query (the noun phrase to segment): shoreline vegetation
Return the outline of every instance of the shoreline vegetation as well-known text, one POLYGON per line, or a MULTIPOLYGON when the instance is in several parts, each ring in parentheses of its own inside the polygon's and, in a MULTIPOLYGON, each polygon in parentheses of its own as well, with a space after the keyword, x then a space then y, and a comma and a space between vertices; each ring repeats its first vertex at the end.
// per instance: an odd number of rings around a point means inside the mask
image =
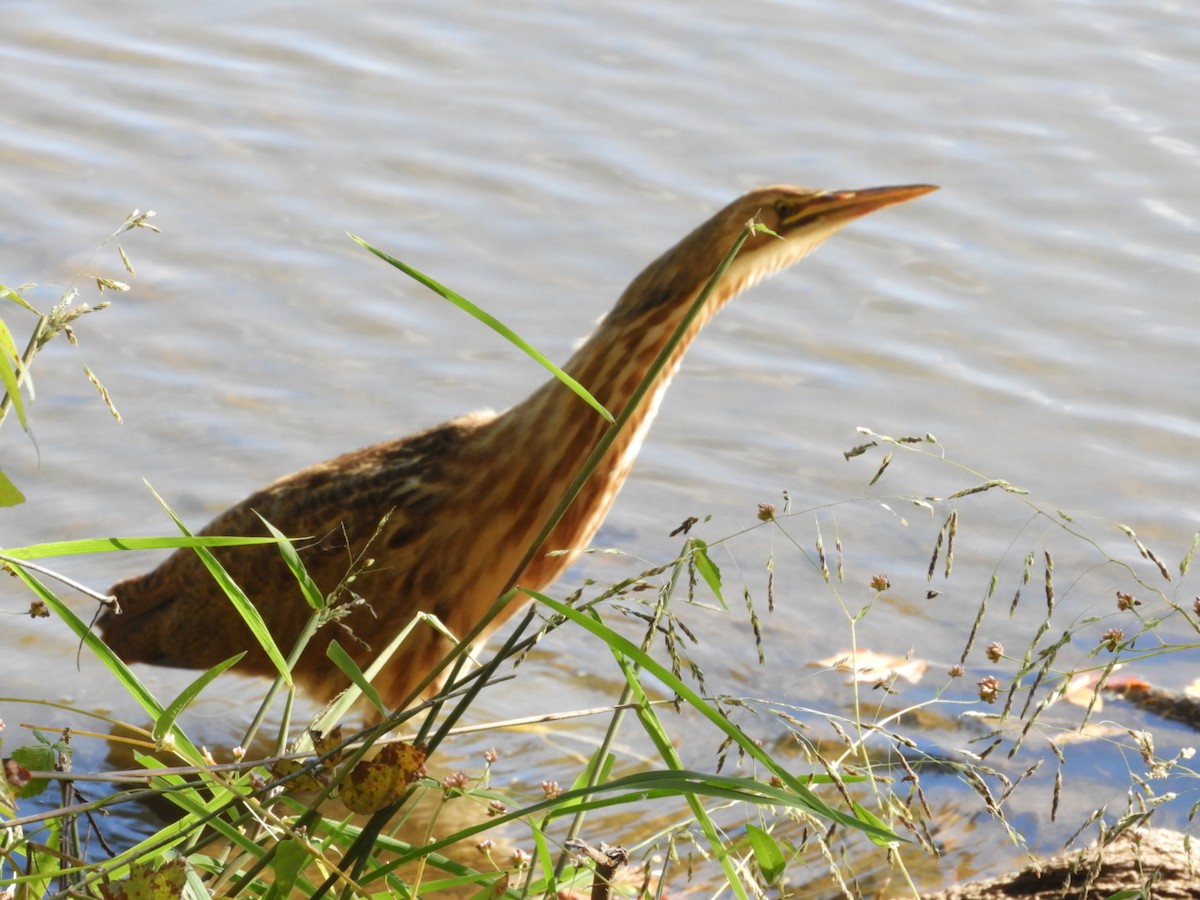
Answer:
MULTIPOLYGON (((1124 806, 1096 805, 1074 825, 1073 847, 1097 840, 1103 849, 1042 863, 988 892, 929 896, 1183 896, 1194 870, 1190 838, 1157 826, 1177 799, 1160 785, 1195 779, 1190 751, 1160 757, 1151 730, 1115 724, 1133 709, 1197 726, 1194 701, 1117 670, 1163 654, 1194 658, 1200 601, 1181 600, 1200 533, 1180 561, 1168 560, 1118 522, 1085 529, 1079 517, 1044 505, 1017 486, 954 461, 932 434, 892 437, 860 428, 860 443, 844 454, 863 469, 864 495, 811 510, 763 503, 724 538, 709 521, 680 524, 678 555, 610 585, 588 584, 567 598, 538 593, 499 646, 490 645, 478 664, 456 649, 445 662, 447 682, 435 698, 406 710, 388 710, 348 653, 335 659, 353 686, 312 721, 296 721, 290 671, 302 647, 270 647, 281 667, 238 747, 212 754, 187 732, 185 711, 238 664, 237 654, 201 674, 175 697, 156 697, 93 631, 89 618, 109 597, 55 572, 49 561, 67 555, 193 547, 220 583, 222 537, 193 537, 176 517, 179 534, 156 538, 107 538, 1 549, 0 564, 29 590, 29 615, 65 623, 145 713, 148 727, 77 710, 96 730, 25 734, 0 729, 6 776, 0 784, 0 897, 151 897, 669 897, 685 891, 733 897, 921 896, 920 886, 954 863, 942 856, 963 812, 1024 848, 1023 826, 1007 815, 1015 796, 1037 790, 1052 821, 1072 789, 1068 747, 1096 741, 1121 747, 1129 762, 1124 806), (582 762, 531 785, 500 778, 502 752, 489 750, 474 771, 446 770, 440 746, 458 734, 483 689, 522 675, 513 665, 563 627, 585 633, 621 688, 603 708, 578 711, 606 722, 582 762), (985 584, 964 586, 979 604, 951 664, 875 653, 858 639, 864 619, 897 614, 889 575, 861 570, 852 533, 840 526, 834 507, 870 507, 902 529, 913 511, 937 526, 926 556, 894 566, 926 572, 925 601, 933 605, 954 574, 955 556, 1001 505, 1015 504, 1027 521, 985 584), (789 661, 766 657, 762 636, 782 585, 774 576, 784 553, 832 598, 842 620, 821 623, 844 649, 810 666, 845 683, 845 707, 823 711, 706 680, 688 620, 699 611, 735 617, 765 675, 789 661), (1062 597, 1079 579, 1100 569, 1114 596, 1086 619, 1062 613, 1062 597), (127 769, 87 772, 72 769, 73 750, 84 740, 112 741, 132 763, 127 769), (155 833, 122 846, 107 843, 108 818, 156 803, 155 833), (954 487, 942 496, 882 492, 898 472, 954 487), (1024 645, 1007 649, 988 637, 994 621, 1026 621, 1024 645), (761 530, 772 536, 769 559, 739 559, 738 539, 761 530), (699 733, 719 750, 702 768, 680 737, 699 733), (424 819, 414 839, 395 830, 420 800, 424 819), (959 787, 953 805, 929 795, 945 778, 959 787), (365 707, 379 724, 353 728, 365 707), (1104 697, 1122 699, 1100 715, 1104 697)), ((50 339, 74 340, 78 319, 108 304, 79 304, 75 284, 45 316, 25 299, 26 287, 0 289, 3 400, 0 425, 10 412, 27 429, 35 358, 50 339), (23 351, 8 323, 36 316, 23 351)), ((155 225, 135 211, 100 248, 114 248, 129 281, 135 272, 121 238, 155 225)), ((303 591, 312 591, 302 557, 278 531, 272 538, 303 591)), ((0 503, 20 504, 20 488, 0 472, 0 503)), ((127 282, 83 273, 103 292, 129 290, 127 282)), ((84 372, 117 420, 115 403, 94 372, 84 372)), ((548 715, 524 726, 554 727, 564 720, 548 715)), ((503 748, 506 722, 487 733, 503 748)), ((314 608, 314 631, 325 599, 310 595, 314 608)), ((231 603, 251 603, 229 584, 231 603)), ((440 627, 423 615, 412 628, 440 627)), ((403 652, 404 633, 385 652, 403 652)))

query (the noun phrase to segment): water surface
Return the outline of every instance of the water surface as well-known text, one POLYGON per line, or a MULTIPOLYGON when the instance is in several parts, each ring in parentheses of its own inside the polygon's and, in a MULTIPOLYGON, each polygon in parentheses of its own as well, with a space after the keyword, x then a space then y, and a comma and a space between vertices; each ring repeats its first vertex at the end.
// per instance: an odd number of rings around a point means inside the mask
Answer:
MULTIPOLYGON (((1008 602, 1029 549, 1056 555, 1062 629, 1084 616, 1111 613, 1113 592, 1129 579, 1010 497, 964 499, 953 578, 927 601, 925 571, 941 517, 889 500, 908 526, 878 505, 832 506, 860 495, 941 494, 990 477, 1025 487, 1044 511, 1066 510, 1112 554, 1190 609, 1195 579, 1165 585, 1112 523, 1124 522, 1173 567, 1186 553, 1200 516, 1193 465, 1198 434, 1196 281, 1200 183, 1193 95, 1200 66, 1200 21, 1188 4, 911 2, 881 9, 866 2, 445 4, 212 3, 188 9, 136 2, 109 8, 66 0, 12 3, 0 58, 6 100, 0 112, 0 281, 44 283, 30 296, 47 307, 80 271, 120 272, 112 252, 89 252, 134 207, 157 209, 162 235, 137 234, 124 242, 138 270, 135 291, 77 326, 81 347, 53 346, 38 359, 33 445, 7 422, 3 467, 29 498, 0 519, 0 544, 171 531, 143 479, 195 526, 269 479, 338 452, 408 432, 470 409, 511 405, 541 380, 541 370, 459 313, 359 250, 344 232, 361 234, 483 305, 559 360, 643 265, 736 193, 781 180, 838 188, 931 181, 943 191, 857 223, 801 265, 732 305, 696 344, 598 544, 628 555, 591 557, 569 580, 622 578, 677 552, 669 533, 686 515, 714 516, 700 534, 711 541, 751 525, 759 501, 824 511, 787 520, 789 532, 813 556, 818 521, 825 544, 845 543, 848 606, 865 603, 869 576, 886 571, 894 588, 857 630, 860 646, 932 659, 939 676, 954 661, 994 570, 1008 602), (844 462, 859 425, 887 434, 936 434, 950 459, 978 475, 900 455, 881 484, 866 488, 879 456, 844 462), (103 378, 125 420, 116 427, 79 371, 84 362, 103 378)), ((744 583, 762 601, 767 553, 776 553, 778 609, 769 619, 766 669, 759 669, 744 614, 698 616, 710 680, 828 710, 846 704, 845 684, 804 667, 849 646, 849 630, 832 593, 781 535, 760 530, 720 557, 735 599, 744 583)), ((28 599, 14 582, 5 589, 0 667, 6 696, 45 697, 137 715, 59 626, 18 616, 28 599)), ((497 715, 535 707, 550 679, 568 706, 600 703, 613 676, 580 637, 567 637, 533 660, 516 686, 492 700, 497 715)), ((1044 792, 1013 812, 1037 850, 1059 845, 1106 789, 1119 799, 1137 762, 1102 754, 1094 787, 1052 825, 1044 792)), ((61 570, 99 589, 154 562, 135 554, 61 562, 61 570)), ((1011 855, 995 825, 968 820, 992 840, 954 850, 956 867, 992 871, 1011 855)), ((216 747, 233 742, 245 720, 240 699, 210 701, 199 727, 216 747)), ((1008 620, 997 606, 983 637, 1023 649, 1038 619, 1036 608, 1008 620)), ((7 742, 20 742, 14 722, 60 725, 52 711, 1 703, 7 742)), ((1190 676, 1182 655, 1146 672, 1162 685, 1181 689, 1190 676)), ((148 683, 167 694, 190 676, 146 670, 148 683)), ((1165 756, 1189 737, 1156 723, 1165 756)), ((1185 793, 1163 816, 1179 825, 1193 799, 1185 793)), ((942 809, 972 808, 950 782, 942 809)), ((695 745, 696 765, 711 765, 711 737, 695 745)), ((991 670, 976 650, 968 680, 991 670)), ((1178 639, 1191 631, 1177 618, 1163 632, 1178 639)))

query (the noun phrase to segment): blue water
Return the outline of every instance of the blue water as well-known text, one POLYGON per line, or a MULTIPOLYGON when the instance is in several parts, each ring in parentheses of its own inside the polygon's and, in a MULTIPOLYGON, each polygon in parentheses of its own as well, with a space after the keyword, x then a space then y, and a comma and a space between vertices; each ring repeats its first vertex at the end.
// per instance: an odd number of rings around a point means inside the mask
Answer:
MULTIPOLYGON (((726 310, 691 352, 631 481, 597 542, 655 563, 679 546, 665 535, 685 516, 713 514, 708 540, 749 526, 761 500, 821 508, 865 494, 946 494, 983 478, 1002 478, 1031 490, 1045 520, 1011 496, 964 499, 954 575, 937 601, 925 601, 925 568, 941 519, 899 500, 826 510, 818 518, 827 545, 837 530, 846 545, 849 606, 863 602, 865 580, 887 570, 894 590, 859 626, 860 646, 930 659, 940 674, 956 657, 994 570, 1002 581, 984 636, 1021 653, 1039 619, 1033 600, 1011 621, 1004 613, 1028 550, 1052 549, 1061 596, 1056 631, 1110 610, 1130 577, 1052 525, 1056 509, 1072 514, 1109 554, 1190 610, 1195 578, 1162 582, 1113 523, 1123 521, 1175 569, 1200 522, 1194 463, 1200 407, 1195 389, 1200 328, 1195 306, 1200 185, 1193 93, 1200 67, 1200 22, 1188 4, 1082 3, 1002 7, 971 3, 701 3, 340 6, 211 4, 186 10, 136 2, 102 10, 87 2, 11 3, 0 54, 0 282, 47 284, 30 295, 48 307, 81 269, 121 274, 111 247, 89 262, 91 251, 133 207, 157 209, 162 233, 123 240, 138 271, 134 291, 77 325, 81 348, 51 347, 38 360, 32 443, 7 421, 3 468, 30 500, 0 518, 0 544, 171 530, 143 478, 195 526, 268 479, 337 452, 420 428, 472 408, 509 406, 541 380, 539 368, 357 248, 343 232, 360 233, 487 307, 550 355, 561 359, 640 267, 728 198, 756 184, 787 181, 841 188, 934 181, 943 191, 857 224, 807 261, 726 310), (951 459, 979 475, 899 455, 879 488, 865 488, 879 458, 842 461, 860 425, 888 434, 936 434, 951 459), (79 371, 85 362, 105 381, 126 423, 117 428, 79 371)), ((828 709, 846 703, 846 688, 803 667, 850 645, 836 600, 784 538, 762 532, 721 557, 726 577, 761 594, 767 553, 776 552, 782 599, 766 640, 774 669, 759 671, 744 617, 701 616, 710 676, 828 709)), ((47 696, 137 716, 89 660, 75 670, 73 641, 59 627, 10 615, 1 624, 0 665, 6 696, 47 696)), ((568 642, 532 664, 526 677, 573 684, 563 703, 590 706, 604 696, 574 664, 590 652, 568 642)), ((98 588, 153 564, 145 557, 63 560, 60 569, 98 588)), ((1042 792, 1029 792, 1033 846, 1056 847, 1079 821, 1045 822, 1042 792)), ((245 709, 221 705, 198 725, 215 745, 237 740, 245 709)), ((1137 665, 1158 684, 1182 689, 1193 657, 1137 665)), ((639 570, 638 560, 595 556, 575 575, 615 579, 639 570)), ((817 528, 810 513, 788 523, 811 556, 817 528)), ((8 745, 28 709, 0 703, 8 745)), ((1156 722, 1164 755, 1191 736, 1156 722)), ((13 583, 0 598, 6 612, 20 612, 28 599, 13 583)), ((146 671, 167 695, 189 676, 146 671)), ((525 708, 526 693, 495 699, 497 715, 525 708)), ((1192 641, 1192 627, 1176 616, 1160 634, 1192 641)), ((21 342, 30 322, 6 307, 3 316, 21 342)), ((978 868, 1007 863, 1003 839, 978 868)), ((990 669, 976 650, 967 682, 990 669)), ((1191 798, 1164 810, 1178 824, 1191 798)))

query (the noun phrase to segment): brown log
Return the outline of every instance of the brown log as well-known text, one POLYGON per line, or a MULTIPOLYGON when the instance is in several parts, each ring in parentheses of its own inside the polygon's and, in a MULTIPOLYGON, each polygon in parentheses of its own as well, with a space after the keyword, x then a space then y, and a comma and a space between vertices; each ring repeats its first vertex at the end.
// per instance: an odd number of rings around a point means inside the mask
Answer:
POLYGON ((1098 900, 1120 891, 1144 891, 1142 896, 1159 900, 1181 900, 1200 897, 1200 875, 1197 871, 1198 852, 1188 844, 1184 834, 1166 829, 1149 828, 1122 834, 1103 847, 1095 845, 1081 851, 1054 857, 1016 872, 979 882, 965 883, 935 894, 924 895, 925 900, 1098 900))

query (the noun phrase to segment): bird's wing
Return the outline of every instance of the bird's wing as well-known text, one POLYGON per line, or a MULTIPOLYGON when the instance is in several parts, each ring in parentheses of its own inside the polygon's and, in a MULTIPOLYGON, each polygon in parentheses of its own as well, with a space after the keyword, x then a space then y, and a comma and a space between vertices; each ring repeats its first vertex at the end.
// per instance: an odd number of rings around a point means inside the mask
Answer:
MULTIPOLYGON (((365 594, 375 584, 390 595, 370 598, 372 602, 407 602, 394 596, 410 564, 426 552, 424 537, 448 494, 447 488, 468 433, 487 420, 477 416, 455 420, 401 440, 367 447, 285 476, 219 515, 202 530, 203 535, 259 536, 268 534, 263 519, 294 540, 309 574, 323 592, 333 591, 357 566, 365 568, 360 584, 365 594), (367 562, 375 546, 389 559, 387 572, 373 572, 367 562)), ((124 660, 193 667, 213 664, 244 648, 244 626, 238 613, 191 548, 176 551, 153 572, 120 582, 111 589, 124 611, 119 616, 108 612, 99 622, 105 638, 124 660)), ((290 646, 311 613, 276 546, 267 544, 217 549, 214 553, 258 609, 280 647, 290 646)))

